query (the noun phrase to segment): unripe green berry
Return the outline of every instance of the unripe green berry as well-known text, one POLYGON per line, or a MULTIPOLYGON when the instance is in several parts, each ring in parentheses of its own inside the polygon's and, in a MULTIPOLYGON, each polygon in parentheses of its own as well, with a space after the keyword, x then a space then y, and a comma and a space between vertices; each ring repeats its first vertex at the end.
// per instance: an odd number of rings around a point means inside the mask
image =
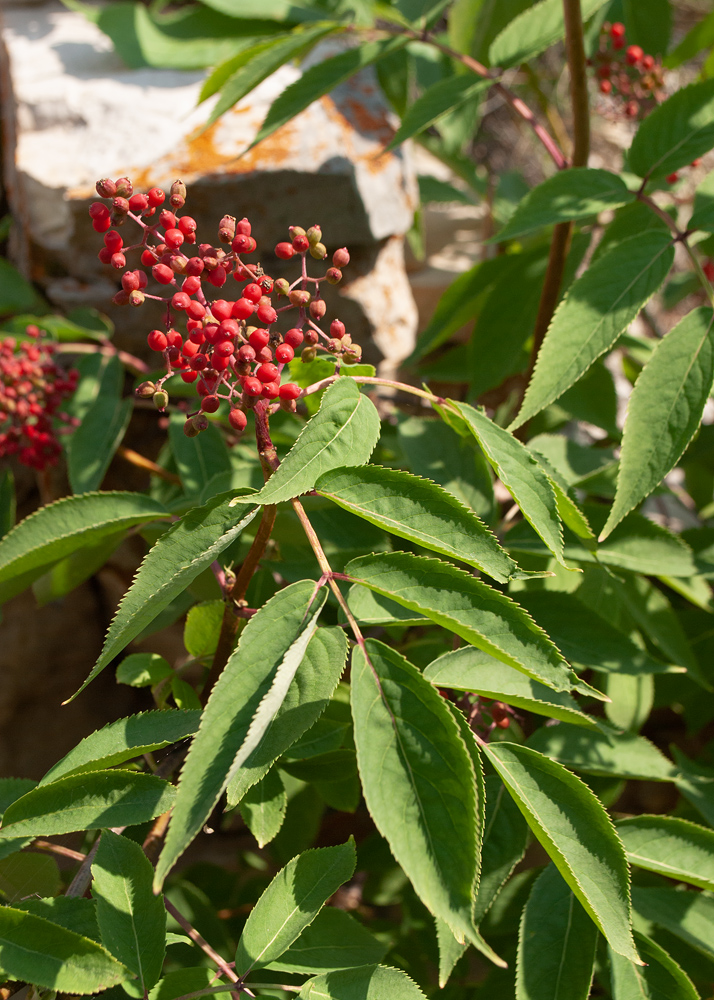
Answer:
POLYGON ((311 246, 314 246, 322 242, 322 232, 320 226, 314 225, 307 230, 306 235, 311 246))
POLYGON ((296 289, 289 293, 289 297, 290 303, 294 306, 306 306, 310 303, 312 296, 308 291, 296 289))
POLYGON ((317 355, 317 351, 315 347, 308 346, 304 348, 301 353, 301 359, 303 363, 309 363, 315 360, 317 355))
POLYGON ((278 296, 284 296, 288 294, 289 290, 289 283, 285 278, 281 278, 276 281, 274 285, 274 289, 278 296))
POLYGON ((162 390, 158 390, 153 395, 153 402, 157 409, 164 411, 169 402, 169 398, 168 393, 162 390))
POLYGON ((135 390, 135 395, 138 397, 147 399, 153 397, 156 391, 156 387, 154 383, 150 381, 145 381, 138 386, 135 390))
POLYGON ((129 304, 136 307, 140 306, 144 303, 145 299, 144 293, 138 289, 130 292, 129 295, 129 304))
POLYGON ((315 259, 320 260, 324 259, 327 255, 327 250, 324 244, 319 242, 313 246, 311 246, 309 251, 311 256, 315 259))

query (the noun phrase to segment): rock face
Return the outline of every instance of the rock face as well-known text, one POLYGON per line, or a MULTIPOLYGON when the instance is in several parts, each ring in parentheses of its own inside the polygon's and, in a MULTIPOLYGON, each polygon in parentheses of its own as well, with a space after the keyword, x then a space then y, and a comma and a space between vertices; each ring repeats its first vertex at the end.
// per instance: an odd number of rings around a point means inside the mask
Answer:
MULTIPOLYGON (((363 71, 245 154, 274 98, 303 71, 295 65, 284 66, 211 127, 202 131, 211 104, 196 105, 204 72, 148 68, 127 69, 113 50, 110 40, 94 25, 57 2, 29 5, 8 3, 2 13, 4 52, 4 121, 10 123, 5 173, 12 211, 20 222, 13 251, 22 268, 43 285, 49 298, 59 306, 90 305, 104 309, 116 323, 118 341, 136 350, 153 321, 150 311, 110 308, 106 297, 110 286, 118 287, 116 275, 97 261, 97 240, 86 213, 98 177, 130 175, 137 190, 156 185, 167 187, 178 176, 190 187, 187 209, 197 220, 206 240, 215 240, 218 220, 224 213, 251 218, 263 266, 278 277, 281 271, 271 251, 290 225, 321 225, 328 250, 347 244, 353 256, 343 284, 328 304, 365 343, 365 360, 383 361, 389 370, 410 353, 416 328, 416 310, 404 275, 403 236, 410 226, 418 195, 408 152, 382 153, 394 129, 372 71, 363 71), (362 307, 365 291, 373 304, 362 307)), ((326 41, 308 57, 305 66, 337 53, 340 43, 326 41)))

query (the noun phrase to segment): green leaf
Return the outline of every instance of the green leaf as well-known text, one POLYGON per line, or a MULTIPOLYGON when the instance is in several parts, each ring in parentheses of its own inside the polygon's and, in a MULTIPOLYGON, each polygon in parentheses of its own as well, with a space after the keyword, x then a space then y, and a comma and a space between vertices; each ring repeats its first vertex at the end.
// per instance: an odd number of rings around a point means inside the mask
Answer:
POLYGON ((101 943, 101 938, 97 921, 95 900, 61 895, 50 898, 39 898, 26 899, 20 903, 15 904, 15 908, 46 919, 80 935, 101 943))
POLYGON ((695 56, 704 49, 710 48, 714 43, 714 11, 705 16, 702 20, 697 21, 675 48, 664 61, 664 65, 670 68, 675 68, 695 56))
POLYGON ((37 604, 41 607, 66 595, 95 573, 104 565, 126 536, 126 529, 121 529, 116 533, 106 536, 96 545, 82 547, 69 556, 55 564, 31 585, 37 604))
POLYGON ((581 711, 576 701, 567 692, 556 692, 519 671, 509 669, 504 663, 473 647, 464 647, 444 654, 428 665, 424 672, 424 677, 437 687, 476 693, 489 698, 501 700, 510 705, 552 718, 593 728, 596 721, 581 711))
MULTIPOLYGON (((489 65, 507 68, 529 60, 564 37, 565 32, 562 3, 558 0, 541 0, 512 20, 500 33, 491 44, 489 52, 489 65)), ((605 0, 582 0, 581 5, 582 20, 586 20, 602 6, 605 0)))
POLYGON ((212 424, 204 431, 191 439, 184 434, 183 429, 186 420, 185 413, 173 412, 169 419, 169 440, 180 478, 186 494, 190 497, 198 497, 212 477, 222 472, 231 473, 231 462, 229 452, 219 429, 212 424))
POLYGON ((614 674, 639 675, 643 674, 672 672, 673 668, 651 656, 605 618, 591 609, 574 595, 561 592, 526 592, 517 593, 518 601, 535 620, 551 637, 568 661, 578 668, 599 670, 614 674))
POLYGON ((480 79, 471 73, 450 75, 431 86, 408 108, 396 133, 385 149, 386 152, 429 127, 444 115, 485 93, 492 85, 491 79, 480 79))
POLYGON ((370 399, 361 393, 356 383, 351 378, 338 379, 326 389, 318 412, 309 420, 286 457, 261 491, 250 499, 261 504, 274 504, 295 497, 312 489, 321 475, 336 468, 365 464, 368 460, 379 437, 380 423, 377 411, 370 399))
POLYGON ((545 226, 565 221, 586 219, 603 211, 616 208, 634 198, 620 177, 610 171, 583 167, 575 167, 555 174, 532 190, 520 203, 514 214, 502 229, 489 242, 503 242, 510 239, 520 238, 545 226))
POLYGON ((455 937, 447 924, 439 918, 435 918, 435 923, 439 956, 439 987, 443 989, 451 975, 456 964, 470 946, 467 942, 459 942, 455 937))
POLYGON ((368 465, 350 469, 338 469, 321 476, 315 485, 316 491, 345 509, 394 534, 429 549, 476 567, 500 582, 506 582, 518 567, 506 554, 495 537, 479 518, 437 484, 402 471, 368 465))
POLYGON ((262 42, 243 51, 217 68, 205 82, 200 95, 201 102, 220 89, 220 96, 213 108, 206 124, 210 126, 222 115, 283 65, 298 57, 302 57, 320 40, 338 29, 338 24, 329 23, 316 25, 305 29, 296 29, 286 36, 279 36, 273 40, 262 42))
POLYGON ((205 569, 239 536, 245 526, 253 519, 259 508, 252 503, 238 503, 230 492, 215 497, 202 506, 191 510, 163 534, 146 555, 109 628, 100 657, 74 698, 135 638, 205 569))
POLYGON ((353 970, 331 972, 308 981, 303 987, 299 995, 300 1000, 386 1000, 425 1000, 425 995, 407 974, 397 969, 379 965, 372 965, 353 970))
POLYGON ((244 977, 248 972, 263 968, 280 957, 299 937, 302 932, 314 919, 325 903, 342 884, 351 878, 357 861, 354 841, 351 837, 345 844, 307 851, 294 858, 277 874, 251 911, 238 944, 235 961, 236 973, 244 977))
POLYGON ((528 827, 518 807, 500 779, 494 775, 487 775, 485 779, 486 797, 480 880, 474 903, 474 923, 480 924, 515 867, 523 857, 529 840, 528 827))
POLYGON ((138 493, 110 492, 67 497, 40 509, 25 518, 0 540, 0 600, 4 601, 23 590, 55 564, 81 547, 89 547, 116 533, 118 528, 127 528, 169 516, 164 506, 151 498, 138 493))
POLYGON ((221 599, 198 604, 189 610, 184 629, 184 645, 192 657, 199 659, 203 659, 213 656, 216 650, 225 608, 225 603, 221 599))
POLYGON ((714 831, 677 817, 654 815, 641 815, 621 820, 615 824, 631 864, 706 889, 714 889, 714 831))
POLYGON ((393 38, 382 41, 367 42, 313 65, 283 91, 272 104, 258 133, 249 148, 262 141, 316 101, 359 71, 403 47, 407 43, 407 38, 393 38))
POLYGON ((616 728, 633 732, 639 731, 649 717, 654 701, 655 685, 653 675, 645 674, 635 677, 617 673, 610 673, 605 679, 605 692, 611 700, 605 706, 606 717, 616 728))
POLYGON ((610 951, 610 961, 613 996, 614 1000, 699 1000, 699 994, 684 971, 669 955, 663 948, 644 935, 637 933, 635 936, 638 949, 646 965, 639 967, 610 951))
POLYGON ((18 853, 0 860, 0 891, 8 902, 13 903, 31 896, 53 896, 61 890, 61 877, 55 857, 38 853, 18 853))
POLYGON ((622 777, 654 781, 673 781, 676 773, 674 766, 651 742, 640 736, 603 731, 597 733, 565 723, 556 726, 538 729, 529 739, 529 747, 556 759, 570 768, 590 774, 622 777))
POLYGON ((13 778, 0 778, 0 819, 11 804, 37 786, 37 782, 31 779, 13 778))
POLYGON ((167 782, 159 778, 141 773, 117 770, 67 776, 47 785, 38 787, 22 796, 7 809, 3 817, 2 838, 24 836, 49 836, 89 829, 134 825, 151 820, 171 807, 175 798, 175 789, 167 782))
POLYGON ((636 911, 642 917, 664 928, 710 958, 714 956, 714 899, 700 892, 682 891, 672 888, 646 888, 635 886, 633 890, 633 904, 636 911))
POLYGON ((699 426, 714 380, 714 313, 710 307, 700 307, 687 314, 658 344, 638 378, 629 400, 624 430, 616 495, 600 539, 607 537, 624 516, 648 496, 678 462, 699 426))
POLYGON ((345 572, 357 582, 395 601, 402 606, 425 615, 436 623, 454 632, 473 645, 558 691, 569 691, 576 681, 558 650, 545 634, 515 602, 464 571, 439 560, 398 552, 358 557, 347 565, 345 572))
POLYGON ((654 109, 641 124, 634 138, 628 154, 628 168, 641 177, 663 177, 687 165, 710 150, 714 144, 714 80, 709 79, 678 90, 663 103, 654 109))
POLYGON ((208 968, 193 967, 180 969, 167 973, 149 993, 149 1000, 176 1000, 187 993, 202 990, 215 984, 215 970, 208 968))
POLYGON ((581 904, 615 951, 640 964, 632 937, 628 869, 623 847, 602 804, 583 782, 559 764, 526 747, 508 743, 482 744, 482 749, 506 785, 532 830, 581 904))
POLYGON ((365 587, 355 584, 348 591, 347 602, 351 611, 359 622, 369 625, 384 625, 393 624, 406 625, 415 624, 420 625, 426 621, 425 616, 411 612, 390 599, 372 591, 365 587))
POLYGON ((0 540, 15 526, 16 514, 15 482, 12 470, 6 469, 3 473, 0 479, 0 540))
POLYGON ((11 907, 0 907, 0 965, 6 977, 73 994, 87 994, 119 984, 130 977, 130 971, 114 959, 102 946, 91 940, 40 917, 11 907))
POLYGON ((318 628, 312 638, 283 703, 259 744, 242 765, 228 785, 227 792, 229 805, 233 806, 241 801, 247 790, 265 775, 276 760, 309 730, 326 709, 344 668, 347 652, 347 640, 342 628, 318 628))
POLYGON ((187 738, 197 732, 201 713, 197 711, 184 711, 167 709, 160 711, 150 711, 115 721, 86 737, 46 773, 39 785, 46 785, 68 775, 103 770, 187 738))
POLYGON ((672 18, 672 10, 669 0, 650 0, 645 8, 635 0, 623 0, 624 16, 628 42, 640 45, 646 53, 659 56, 664 56, 668 49, 672 18))
POLYGON ((42 300, 33 287, 7 259, 3 257, 0 261, 0 315, 6 315, 25 312, 32 312, 42 309, 42 300))
POLYGON ((511 494, 525 517, 558 560, 564 565, 562 532, 553 485, 534 456, 525 445, 488 418, 485 413, 466 404, 450 401, 462 416, 499 477, 511 494))
POLYGON ((272 970, 305 974, 314 974, 378 963, 387 951, 387 944, 379 941, 356 920, 343 910, 330 906, 323 908, 288 949, 266 967, 272 970))
POLYGON ((554 864, 549 864, 536 880, 522 914, 519 932, 516 977, 516 1000, 586 1000, 590 994, 598 935, 597 929, 554 864))
POLYGON ((535 369, 516 420, 510 426, 511 431, 529 420, 578 381, 598 357, 611 348, 646 303, 662 284, 673 262, 674 250, 670 234, 657 230, 636 235, 617 244, 591 264, 582 277, 575 280, 556 310, 539 353, 535 369))
POLYGON ((239 808, 243 819, 261 848, 271 841, 278 833, 284 820, 287 803, 287 795, 283 782, 277 769, 273 767, 266 775, 250 788, 242 799, 239 808))
POLYGON ((161 974, 165 953, 166 913, 163 898, 152 893, 153 867, 140 845, 109 830, 103 830, 92 868, 92 896, 97 902, 97 917, 103 944, 138 977, 139 995, 154 986, 161 974))
POLYGON ((285 699, 288 690, 317 626, 317 619, 326 598, 325 588, 316 596, 314 581, 303 580, 286 587, 273 596, 249 621, 242 632, 239 644, 212 690, 180 777, 177 799, 162 852, 157 865, 154 887, 157 892, 174 863, 202 828, 226 786, 258 746, 285 699))
POLYGON ((714 769, 698 764, 690 760, 677 748, 673 746, 673 752, 679 771, 674 780, 677 788, 684 798, 693 805, 712 827, 714 827, 714 769))
MULTIPOLYGON (((707 232, 714 232, 714 171, 711 171, 697 187, 695 194, 692 215, 686 228, 692 230, 699 230, 707 232)), ((714 25, 714 16, 711 21, 714 25)))
POLYGON ((153 686, 163 679, 172 676, 173 670, 164 657, 154 653, 136 653, 125 657, 118 666, 116 672, 116 682, 137 687, 153 686))
POLYGON ((474 768, 450 711, 436 691, 403 656, 374 639, 367 639, 364 648, 355 647, 352 658, 351 697, 359 769, 365 798, 372 818, 427 908, 447 923, 459 940, 473 939, 472 894, 478 871, 478 847, 477 806, 474 768))
POLYGON ((84 416, 81 425, 72 433, 67 449, 67 467, 70 484, 75 494, 91 493, 100 487, 113 456, 124 436, 132 414, 133 406, 131 398, 119 399, 102 393, 84 416))

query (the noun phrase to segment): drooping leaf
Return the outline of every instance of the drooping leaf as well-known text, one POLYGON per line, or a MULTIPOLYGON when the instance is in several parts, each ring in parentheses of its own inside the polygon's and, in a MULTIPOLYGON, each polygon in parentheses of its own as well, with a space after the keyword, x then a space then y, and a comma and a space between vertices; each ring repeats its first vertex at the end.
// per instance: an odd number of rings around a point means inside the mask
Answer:
POLYGON ((253 519, 259 508, 252 503, 241 503, 236 506, 233 493, 218 495, 203 506, 190 511, 161 536, 145 557, 110 626, 99 659, 77 694, 123 649, 206 568, 238 537, 245 526, 253 519))
POLYGON ((634 907, 637 913, 646 919, 666 929, 709 957, 714 957, 714 899, 700 892, 682 891, 669 887, 657 888, 634 886, 632 894, 634 907))
POLYGON ((130 971, 114 959, 105 948, 93 941, 45 919, 12 907, 4 906, 0 908, 0 967, 5 975, 13 979, 72 994, 89 994, 116 985, 130 978, 130 971))
POLYGON ((439 918, 435 918, 435 922, 439 955, 439 987, 443 989, 451 975, 456 964, 469 947, 469 943, 458 941, 447 924, 439 918))
POLYGON ((300 1000, 382 1000, 387 997, 391 1000, 425 1000, 425 995, 407 974, 400 970, 382 965, 374 965, 352 970, 331 972, 308 981, 303 987, 299 995, 300 1000))
POLYGON ((528 827, 518 807, 500 779, 495 775, 487 775, 485 779, 486 802, 480 880, 474 903, 474 923, 480 924, 515 867, 522 859, 528 843, 528 827))
POLYGON ((525 395, 522 407, 510 429, 519 427, 550 403, 557 399, 583 376, 595 360, 612 346, 663 282, 672 264, 674 251, 670 234, 660 231, 651 231, 623 240, 594 262, 570 287, 554 315, 540 351, 535 369, 525 395))
POLYGON ((437 687, 476 693, 487 698, 498 699, 510 705, 573 724, 594 727, 596 722, 581 710, 572 696, 565 692, 556 692, 519 671, 513 669, 486 653, 473 647, 463 647, 436 658, 424 671, 424 676, 437 687))
POLYGON ((511 434, 490 420, 483 412, 463 403, 452 403, 463 417, 498 476, 509 491, 520 508, 524 516, 559 561, 563 563, 563 540, 555 493, 551 482, 530 450, 511 434))
MULTIPOLYGON (((565 32, 562 3, 557 0, 541 0, 513 19, 500 33, 491 44, 489 52, 490 65, 507 68, 529 60, 562 38, 565 32)), ((582 19, 586 20, 602 6, 605 0, 582 0, 581 7, 582 19)))
POLYGON ((118 720, 109 724, 85 738, 45 774, 39 785, 45 785, 72 774, 103 770, 192 736, 198 729, 201 711, 182 711, 171 709, 165 709, 160 711, 150 711, 118 720))
POLYGON ((150 820, 172 807, 175 797, 175 789, 166 781, 152 775, 122 770, 70 775, 49 784, 35 788, 14 802, 5 812, 0 833, 3 839, 21 836, 48 836, 88 829, 134 825, 150 820))
POLYGON ((426 906, 449 925, 460 940, 473 938, 472 893, 478 869, 475 777, 473 767, 452 715, 436 691, 402 655, 375 640, 367 639, 364 649, 355 647, 352 660, 351 697, 359 768, 366 802, 375 823, 426 906))
POLYGON ((548 853, 571 890, 614 950, 635 962, 639 961, 632 936, 628 868, 623 847, 602 804, 583 782, 559 764, 527 747, 509 743, 483 744, 482 749, 511 793, 533 832, 548 853))
POLYGON ((376 409, 370 399, 361 393, 356 383, 351 378, 340 378, 330 385, 325 392, 318 412, 310 419, 288 454, 262 490, 252 499, 259 503, 272 504, 295 497, 313 488, 319 477, 330 470, 344 466, 361 465, 368 461, 379 435, 380 421, 376 409))
POLYGON ((198 497, 212 478, 222 472, 231 473, 231 462, 229 452, 221 434, 217 427, 212 424, 204 431, 195 437, 190 438, 185 435, 183 429, 186 419, 182 412, 173 412, 169 419, 169 438, 171 449, 183 487, 189 497, 198 497))
POLYGON ((406 44, 407 38, 393 38, 385 41, 367 42, 316 64, 304 72, 300 78, 286 88, 272 104, 261 127, 250 148, 270 135, 316 101, 360 70, 397 51, 406 44))
POLYGON ((606 170, 583 167, 576 167, 558 172, 536 187, 520 203, 513 216, 491 241, 498 242, 522 237, 544 226, 570 220, 580 220, 596 215, 600 212, 618 207, 633 199, 634 195, 630 193, 619 175, 606 170))
POLYGON ((439 560, 402 553, 380 553, 373 556, 359 557, 347 564, 345 573, 361 584, 379 593, 449 629, 473 645, 558 691, 570 691, 575 681, 560 653, 547 637, 515 602, 467 573, 439 560))
POLYGON ((710 150, 714 142, 714 80, 709 79, 678 90, 648 116, 639 127, 628 153, 628 167, 641 177, 663 177, 690 163, 710 150))
POLYGON ((312 922, 331 895, 352 876, 356 862, 355 842, 351 838, 344 844, 304 852, 293 859, 277 874, 251 911, 238 943, 235 961, 236 972, 241 976, 264 967, 279 958, 299 937, 304 929, 312 922))
POLYGON ((506 582, 517 567, 500 546, 496 538, 481 520, 437 484, 402 471, 374 465, 367 465, 349 469, 338 469, 321 476, 315 485, 316 491, 349 511, 394 534, 429 549, 476 567, 500 582, 506 582))
POLYGON ((607 522, 600 537, 604 539, 628 512, 644 500, 678 462, 699 426, 714 380, 714 313, 710 307, 701 307, 690 312, 658 344, 637 380, 629 401, 623 435, 617 491, 607 522))
POLYGON ((616 826, 631 864, 706 889, 714 889, 714 831, 680 818, 669 816, 640 815, 617 821, 616 826))
POLYGON ((343 910, 329 906, 323 908, 288 949, 266 967, 271 970, 314 974, 378 963, 387 951, 387 945, 374 937, 356 920, 343 910))
POLYGON ((169 516, 163 505, 151 498, 138 493, 110 492, 67 497, 40 509, 22 520, 0 540, 0 600, 5 601, 27 587, 56 563, 69 556, 80 547, 95 545, 118 530, 169 516))
POLYGON ((115 452, 124 436, 131 417, 133 407, 131 399, 114 398, 108 394, 100 394, 83 419, 81 425, 72 433, 67 450, 67 464, 70 483, 74 494, 91 493, 99 488, 115 452))
POLYGON ((266 775, 253 785, 241 799, 240 814, 261 848, 274 839, 281 827, 284 820, 287 803, 287 795, 283 782, 277 769, 273 767, 266 775))
POLYGON ((154 986, 161 974, 165 954, 166 932, 166 911, 162 897, 152 893, 153 867, 139 844, 110 830, 104 830, 92 866, 92 896, 97 902, 97 918, 104 945, 138 977, 139 996, 154 986))
POLYGON ((519 932, 516 980, 516 1000, 586 1000, 590 993, 598 934, 597 929, 554 864, 547 866, 535 882, 522 915, 519 932))
POLYGON ((638 949, 646 965, 639 967, 611 951, 610 955, 611 977, 614 1000, 699 1000, 699 995, 688 976, 663 948, 643 934, 636 933, 635 937, 638 949))
POLYGON ((233 806, 242 801, 246 791, 268 772, 273 763, 305 733, 309 730, 325 710, 343 672, 347 653, 347 640, 342 628, 318 628, 308 644, 306 652, 280 709, 256 748, 241 766, 227 787, 228 804, 233 806))
POLYGON ((175 862, 203 826, 227 784, 258 746, 285 699, 288 690, 317 626, 317 618, 326 598, 325 589, 316 596, 314 581, 304 580, 290 585, 277 593, 251 618, 242 633, 239 643, 214 687, 202 716, 201 724, 182 769, 176 803, 156 871, 154 886, 157 891, 175 862))
POLYGON ((529 739, 529 746, 557 760, 571 768, 587 773, 655 781, 673 781, 676 773, 674 766, 657 748, 644 737, 605 731, 595 732, 565 723, 537 730, 529 739))
POLYGON ((448 76, 428 88, 409 108, 403 117, 401 124, 385 151, 388 151, 437 122, 441 117, 471 101, 475 101, 479 95, 486 92, 492 84, 491 79, 480 79, 469 73, 448 76))

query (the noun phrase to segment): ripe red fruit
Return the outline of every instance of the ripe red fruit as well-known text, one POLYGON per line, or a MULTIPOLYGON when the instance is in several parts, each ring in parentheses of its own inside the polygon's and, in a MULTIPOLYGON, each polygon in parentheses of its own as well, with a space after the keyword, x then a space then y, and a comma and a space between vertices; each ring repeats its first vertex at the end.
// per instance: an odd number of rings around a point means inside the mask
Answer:
POLYGON ((262 296, 263 292, 260 286, 254 282, 252 282, 245 286, 243 293, 243 297, 254 303, 258 302, 262 296))
POLYGON ((220 401, 218 397, 214 395, 206 395, 201 402, 201 408, 203 412, 213 413, 217 411, 220 405, 220 401))
POLYGON ((706 277, 710 282, 714 282, 714 262, 708 261, 704 264, 702 269, 706 277))
POLYGON ((217 299, 210 304, 211 311, 216 319, 220 321, 230 318, 232 314, 232 307, 235 304, 225 300, 217 299))
POLYGON ((189 338, 183 345, 183 355, 188 359, 192 358, 198 353, 199 349, 199 345, 193 341, 189 338))
POLYGON ((129 200, 129 207, 132 212, 137 213, 141 213, 149 207, 149 201, 147 195, 138 193, 133 195, 129 200))
POLYGON ((146 248, 142 253, 140 259, 141 263, 145 266, 149 267, 153 266, 156 262, 156 257, 152 251, 146 248))
POLYGON ((233 319, 223 319, 219 325, 219 332, 222 338, 235 338, 239 333, 239 327, 237 322, 233 319))
POLYGON ((174 278, 174 274, 170 267, 164 264, 159 263, 152 267, 152 275, 157 282, 161 284, 169 284, 174 278))
POLYGON ((252 237, 241 232, 238 232, 231 245, 232 250, 236 253, 243 253, 250 254, 254 252, 256 248, 256 242, 252 237))
POLYGON ((236 223, 236 233, 248 236, 250 236, 252 231, 251 223, 245 217, 236 223))
POLYGON ((202 259, 198 257, 191 257, 186 263, 185 273, 190 276, 199 276, 204 272, 205 265, 202 259))
POLYGON ((116 194, 116 185, 114 181, 110 179, 105 178, 98 181, 95 186, 98 194, 103 198, 113 198, 116 194))
POLYGON ((275 351, 275 357, 278 362, 282 364, 286 364, 293 360, 294 356, 294 350, 290 345, 283 343, 278 346, 275 351))
POLYGON ((255 329, 250 334, 248 338, 250 345, 257 351, 267 346, 270 338, 267 330, 261 329, 255 329))
POLYGON ((208 361, 205 355, 198 353, 189 361, 192 371, 199 372, 208 367, 208 361))
POLYGON ((244 392, 251 396, 260 396, 262 393, 263 383, 254 377, 247 377, 244 382, 243 385, 244 392))
POLYGON ((213 366, 216 371, 222 372, 227 370, 231 362, 232 358, 231 356, 216 355, 215 352, 211 360, 213 366))
POLYGON ((612 89, 612 82, 608 79, 601 80, 599 85, 599 89, 601 93, 607 95, 611 93, 612 89))
POLYGON ((208 281, 215 287, 222 287, 226 280, 226 272, 225 268, 219 265, 207 273, 208 281))
POLYGON ((104 236, 104 241, 105 247, 109 249, 113 253, 118 252, 123 246, 123 239, 119 233, 115 230, 109 230, 104 236))
POLYGON ((280 259, 286 260, 292 258, 296 252, 292 244, 287 242, 279 242, 275 248, 275 255, 280 259))
POLYGON ((255 373, 256 377, 262 382, 267 384, 272 382, 279 378, 279 372, 277 367, 273 364, 268 362, 260 365, 255 373))
POLYGON ((255 307, 253 302, 246 298, 242 297, 233 304, 232 315, 237 319, 247 319, 253 314, 255 307))
POLYGON ((298 347, 302 344, 304 337, 303 332, 297 328, 291 328, 284 334, 284 343, 294 349, 298 347))
POLYGON ((624 24, 616 22, 612 24, 610 30, 610 34, 612 38, 621 38, 625 36, 625 32, 626 30, 624 24))
POLYGON ((152 330, 147 337, 147 341, 149 348, 153 351, 161 352, 167 348, 168 344, 167 338, 165 334, 159 330, 152 330))
POLYGON ((149 204, 153 209, 164 203, 166 195, 160 188, 154 187, 147 194, 149 204))
POLYGON ((128 293, 139 289, 140 285, 138 274, 135 272, 126 271, 122 277, 121 281, 123 290, 128 293))
POLYGON ((101 202, 94 202, 89 205, 89 214, 92 219, 98 219, 109 218, 110 214, 109 210, 106 205, 101 202))
POLYGON ((112 255, 112 251, 106 247, 102 247, 98 254, 98 258, 102 263, 106 264, 110 264, 112 255))
POLYGON ((309 241, 307 236, 301 236, 299 235, 294 238, 292 242, 292 246, 296 252, 306 252, 309 248, 309 241))
POLYGON ((189 296, 195 294, 201 286, 201 282, 199 276, 188 276, 184 281, 182 285, 182 291, 186 292, 189 296))
POLYGON ((176 228, 177 222, 176 215, 165 208, 160 214, 159 221, 160 225, 165 229, 171 229, 176 228))
POLYGON ((677 172, 670 173, 672 174, 667 175, 666 180, 668 184, 673 184, 677 182, 679 178, 677 172))
POLYGON ((108 213, 106 216, 97 217, 93 218, 92 226, 95 231, 99 233, 104 233, 111 227, 111 217, 108 213))
POLYGON ((169 329, 166 335, 168 342, 171 347, 181 348, 183 344, 183 340, 181 334, 177 330, 173 329, 169 329))
POLYGON ((334 266, 341 269, 348 264, 350 260, 350 255, 347 249, 343 247, 335 251, 332 258, 334 266))
POLYGON ((192 217, 184 216, 179 219, 177 223, 177 228, 186 236, 195 233, 197 227, 197 223, 192 217))
POLYGON ((171 304, 174 309, 183 311, 187 309, 191 302, 190 297, 185 292, 179 291, 172 295, 171 304))
MULTIPOLYGON (((195 382, 198 377, 197 371, 193 370, 188 370, 181 373, 181 379, 186 383, 191 383, 195 382)), ((194 358, 191 362, 191 366, 193 369, 193 365, 196 359, 194 358)))
POLYGON ((233 354, 234 348, 233 342, 230 340, 221 340, 214 346, 213 355, 214 358, 219 357, 227 357, 233 354))
POLYGON ((236 408, 231 410, 228 417, 229 423, 233 429, 240 433, 244 430, 247 424, 247 417, 244 411, 236 408))
POLYGON ((641 60, 644 54, 643 49, 637 45, 631 45, 627 48, 626 55, 626 60, 628 64, 634 66, 641 60))
POLYGON ((258 306, 256 312, 258 319, 267 325, 274 323, 277 319, 277 313, 271 304, 261 302, 258 306))
POLYGON ((186 310, 187 314, 192 320, 199 321, 204 317, 206 310, 204 306, 199 302, 191 300, 186 310))
POLYGON ((168 228, 164 236, 164 241, 169 248, 176 250, 182 245, 185 239, 184 233, 179 228, 168 228))
POLYGON ((642 59, 642 69, 648 72, 654 68, 655 64, 655 58, 651 55, 644 55, 642 59))
POLYGON ((301 387, 294 383, 284 383, 279 390, 279 395, 281 399, 292 400, 296 400, 302 393, 301 387))
POLYGON ((262 397, 269 399, 276 399, 279 395, 280 384, 277 380, 270 383, 264 383, 262 391, 262 397))
POLYGON ((126 259, 123 253, 117 252, 112 255, 110 262, 112 267, 116 269, 123 269, 126 265, 126 259))
POLYGON ((245 344, 240 347, 238 351, 238 360, 241 362, 245 362, 249 363, 255 361, 255 350, 251 345, 245 344))

